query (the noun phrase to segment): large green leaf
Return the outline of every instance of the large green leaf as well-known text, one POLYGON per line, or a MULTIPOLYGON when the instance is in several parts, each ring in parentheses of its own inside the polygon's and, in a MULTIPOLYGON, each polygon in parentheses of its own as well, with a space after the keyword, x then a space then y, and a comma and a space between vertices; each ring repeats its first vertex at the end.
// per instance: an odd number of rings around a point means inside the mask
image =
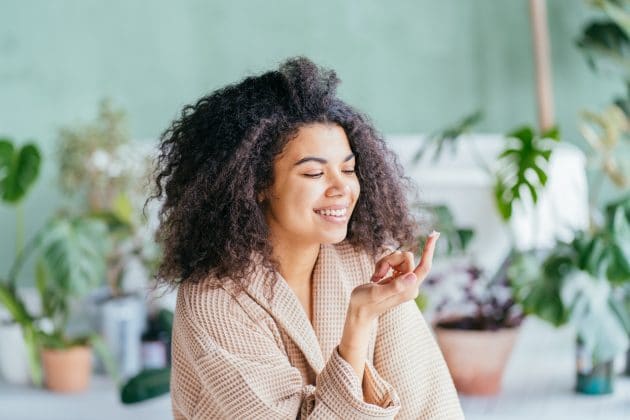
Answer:
POLYGON ((610 21, 603 21, 590 23, 583 31, 583 34, 576 44, 583 50, 589 64, 593 69, 597 69, 597 63, 603 60, 612 62, 622 66, 626 72, 630 71, 630 40, 624 30, 614 22, 610 21))
POLYGON ((618 316, 610 302, 612 298, 610 285, 605 279, 592 277, 589 273, 576 270, 566 280, 561 295, 563 304, 569 308, 571 323, 575 326, 577 334, 588 352, 593 355, 593 359, 598 362, 604 362, 612 360, 617 355, 626 350, 629 344, 629 338, 622 321, 618 316))
POLYGON ((27 350, 27 357, 31 378, 33 382, 36 386, 41 386, 43 378, 43 373, 40 355, 41 342, 39 332, 33 323, 21 326, 27 350))
POLYGON ((59 219, 51 221, 44 230, 40 246, 41 257, 49 277, 47 284, 48 290, 56 290, 64 295, 78 297, 83 296, 103 281, 106 267, 106 257, 109 247, 109 242, 106 223, 93 219, 75 218, 77 219, 59 219))
POLYGON ((3 201, 10 203, 16 203, 21 201, 38 177, 41 163, 41 156, 38 148, 33 144, 28 144, 17 150, 10 141, 4 139, 0 141, 0 195, 3 201))
POLYGON ((8 139, 2 138, 0 141, 0 179, 4 178, 8 172, 12 164, 14 153, 14 146, 12 142, 8 139))
POLYGON ((630 220, 627 215, 625 209, 620 206, 615 211, 609 234, 613 240, 608 249, 610 262, 607 271, 607 276, 612 282, 619 283, 630 281, 630 220))
POLYGON ((612 21, 618 25, 620 29, 628 36, 630 36, 630 2, 627 0, 590 0, 591 4, 605 12, 612 21))
POLYGON ((564 325, 568 320, 568 314, 560 297, 560 292, 562 285, 562 278, 554 275, 549 274, 564 271, 567 262, 566 258, 559 258, 547 266, 542 266, 534 254, 522 253, 517 255, 508 269, 508 278, 513 289, 514 299, 522 306, 525 313, 529 315, 534 315, 555 326, 564 325), (545 269, 551 273, 546 273, 545 269))
POLYGON ((122 384, 117 363, 114 357, 109 349, 103 340, 99 335, 95 334, 90 334, 89 340, 92 346, 96 352, 103 362, 105 369, 110 377, 114 382, 119 389, 122 387, 122 384))
POLYGON ((14 290, 10 288, 0 281, 0 305, 4 306, 12 317, 14 321, 23 326, 31 323, 32 319, 27 310, 25 305, 14 290))
POLYGON ((497 209, 502 218, 507 221, 511 218, 513 211, 513 205, 529 196, 534 204, 538 201, 539 193, 544 187, 548 180, 546 168, 551 156, 551 141, 558 141, 558 130, 554 128, 542 134, 535 133, 531 127, 521 127, 508 134, 506 139, 515 144, 510 144, 498 156, 500 166, 495 175, 494 197, 497 209))

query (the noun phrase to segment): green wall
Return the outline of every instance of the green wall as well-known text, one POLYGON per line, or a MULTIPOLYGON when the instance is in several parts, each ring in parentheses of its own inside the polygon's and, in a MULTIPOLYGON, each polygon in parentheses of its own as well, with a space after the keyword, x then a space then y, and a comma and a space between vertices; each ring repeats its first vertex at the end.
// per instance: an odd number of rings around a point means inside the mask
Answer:
MULTIPOLYGON (((63 201, 56 190, 53 154, 57 128, 93 119, 99 100, 106 96, 128 111, 134 139, 153 142, 183 105, 218 87, 253 73, 274 67, 285 57, 302 54, 319 63, 336 69, 343 82, 339 95, 369 114, 383 133, 425 133, 434 131, 476 109, 483 108, 486 117, 479 131, 501 133, 521 123, 535 123, 533 72, 527 0, 394 0, 192 1, 0 0, 0 134, 19 140, 36 139, 46 155, 43 176, 25 205, 28 238, 63 201)), ((552 46, 557 119, 567 141, 580 142, 576 127, 576 112, 585 107, 600 108, 617 92, 624 90, 620 84, 592 74, 573 43, 581 27, 591 13, 581 0, 552 0, 548 4, 552 46)), ((0 207, 0 273, 5 274, 13 257, 14 211, 0 207)))

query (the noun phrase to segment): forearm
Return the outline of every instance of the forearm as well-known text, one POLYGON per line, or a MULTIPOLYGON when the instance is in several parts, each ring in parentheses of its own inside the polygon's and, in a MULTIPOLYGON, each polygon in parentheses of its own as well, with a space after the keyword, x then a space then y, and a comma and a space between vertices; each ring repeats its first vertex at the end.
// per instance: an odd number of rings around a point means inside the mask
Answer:
POLYGON ((370 336, 370 323, 348 313, 339 347, 339 353, 342 358, 351 365, 361 383, 363 382, 365 363, 367 355, 370 336))

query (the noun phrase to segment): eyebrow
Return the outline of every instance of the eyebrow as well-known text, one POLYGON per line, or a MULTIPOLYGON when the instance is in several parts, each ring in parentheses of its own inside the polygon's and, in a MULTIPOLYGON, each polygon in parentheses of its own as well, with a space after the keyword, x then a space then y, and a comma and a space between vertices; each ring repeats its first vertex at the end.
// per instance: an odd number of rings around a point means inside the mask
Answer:
MULTIPOLYGON (((294 166, 296 166, 300 165, 309 161, 313 161, 318 162, 322 164, 325 164, 329 162, 324 158, 307 156, 307 157, 301 159, 294 164, 294 166)), ((342 162, 346 162, 354 158, 356 156, 352 153, 351 152, 342 162)))

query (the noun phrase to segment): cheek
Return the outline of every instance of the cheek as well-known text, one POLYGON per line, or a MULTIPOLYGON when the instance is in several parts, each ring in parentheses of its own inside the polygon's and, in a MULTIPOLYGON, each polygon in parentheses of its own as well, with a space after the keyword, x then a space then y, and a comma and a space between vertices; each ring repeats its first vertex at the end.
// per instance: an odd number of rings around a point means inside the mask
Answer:
POLYGON ((360 184, 358 179, 355 179, 355 182, 352 183, 351 188, 352 193, 354 202, 355 204, 358 200, 358 196, 359 198, 361 187, 360 189, 360 184))
POLYGON ((285 191, 284 208, 288 215, 302 222, 305 214, 311 213, 325 192, 325 189, 315 185, 306 185, 302 183, 297 183, 285 191))

